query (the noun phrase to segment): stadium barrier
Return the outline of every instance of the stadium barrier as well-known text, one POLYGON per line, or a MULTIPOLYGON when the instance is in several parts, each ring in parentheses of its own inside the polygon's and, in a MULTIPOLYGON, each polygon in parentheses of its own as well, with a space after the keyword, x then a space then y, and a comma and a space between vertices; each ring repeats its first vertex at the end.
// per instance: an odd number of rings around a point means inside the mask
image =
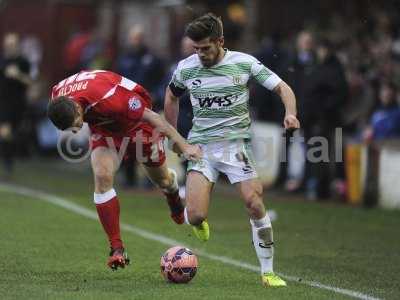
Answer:
POLYGON ((400 140, 386 140, 372 145, 372 163, 371 165, 372 173, 377 175, 373 184, 376 186, 378 203, 380 207, 388 209, 400 209, 400 187, 399 183, 400 157, 400 140))
POLYGON ((400 186, 398 183, 398 178, 400 167, 400 140, 383 140, 385 141, 374 142, 368 145, 358 144, 350 144, 346 146, 345 154, 346 170, 346 177, 348 189, 347 200, 349 203, 357 205, 364 205, 368 207, 377 206, 386 209, 400 209, 400 186))

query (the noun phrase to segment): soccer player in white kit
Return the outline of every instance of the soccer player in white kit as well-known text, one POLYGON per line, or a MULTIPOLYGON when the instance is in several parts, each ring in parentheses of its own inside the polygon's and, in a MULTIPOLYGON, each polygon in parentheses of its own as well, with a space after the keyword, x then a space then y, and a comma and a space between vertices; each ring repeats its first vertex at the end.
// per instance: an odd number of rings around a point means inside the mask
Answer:
POLYGON ((296 116, 296 100, 292 89, 274 73, 252 56, 244 53, 229 50, 224 48, 223 26, 221 20, 212 14, 205 14, 187 25, 186 34, 192 41, 196 53, 180 61, 166 90, 165 101, 165 114, 167 121, 176 127, 179 110, 179 98, 185 91, 189 92, 194 114, 193 125, 188 137, 189 143, 200 145, 203 151, 203 159, 189 163, 187 171, 185 222, 193 226, 194 233, 201 241, 209 240, 209 229, 207 218, 211 190, 220 172, 226 174, 231 183, 235 185, 244 201, 249 214, 252 231, 253 242, 261 267, 262 282, 266 286, 286 286, 286 282, 273 272, 273 234, 270 220, 262 200, 263 187, 256 173, 250 141, 250 118, 248 106, 249 98, 248 80, 253 78, 262 85, 280 96, 286 111, 283 124, 286 129, 296 129, 301 126, 296 116))

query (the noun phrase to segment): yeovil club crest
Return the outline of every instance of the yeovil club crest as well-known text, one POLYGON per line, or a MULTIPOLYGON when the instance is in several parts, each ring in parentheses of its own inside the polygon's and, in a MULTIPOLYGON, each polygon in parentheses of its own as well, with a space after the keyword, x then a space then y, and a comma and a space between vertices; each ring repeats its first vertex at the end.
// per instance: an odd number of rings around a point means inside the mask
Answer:
POLYGON ((240 76, 233 76, 232 79, 234 85, 241 85, 242 83, 242 77, 240 76))
POLYGON ((129 99, 128 103, 129 109, 135 111, 141 108, 142 105, 140 99, 136 98, 132 98, 130 99, 129 99))

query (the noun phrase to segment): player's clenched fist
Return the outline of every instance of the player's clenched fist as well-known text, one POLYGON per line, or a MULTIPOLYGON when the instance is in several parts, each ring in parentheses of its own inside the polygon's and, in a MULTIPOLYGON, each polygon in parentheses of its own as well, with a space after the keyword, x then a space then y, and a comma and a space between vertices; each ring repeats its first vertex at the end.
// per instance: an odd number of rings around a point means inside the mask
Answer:
POLYGON ((300 128, 300 123, 298 119, 294 115, 290 114, 288 115, 286 115, 284 119, 284 128, 287 129, 296 129, 300 128))
POLYGON ((201 149, 199 145, 192 145, 188 144, 183 150, 184 150, 183 153, 184 157, 189 160, 197 161, 201 159, 203 154, 201 149))

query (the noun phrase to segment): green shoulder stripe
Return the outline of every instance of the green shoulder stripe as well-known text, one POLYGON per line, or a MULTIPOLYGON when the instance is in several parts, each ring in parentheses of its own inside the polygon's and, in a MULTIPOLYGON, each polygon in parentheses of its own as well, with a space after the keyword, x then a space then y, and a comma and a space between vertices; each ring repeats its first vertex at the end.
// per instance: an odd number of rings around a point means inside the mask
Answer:
POLYGON ((258 82, 263 83, 273 74, 270 72, 265 68, 263 68, 258 74, 253 77, 258 81, 258 82))

